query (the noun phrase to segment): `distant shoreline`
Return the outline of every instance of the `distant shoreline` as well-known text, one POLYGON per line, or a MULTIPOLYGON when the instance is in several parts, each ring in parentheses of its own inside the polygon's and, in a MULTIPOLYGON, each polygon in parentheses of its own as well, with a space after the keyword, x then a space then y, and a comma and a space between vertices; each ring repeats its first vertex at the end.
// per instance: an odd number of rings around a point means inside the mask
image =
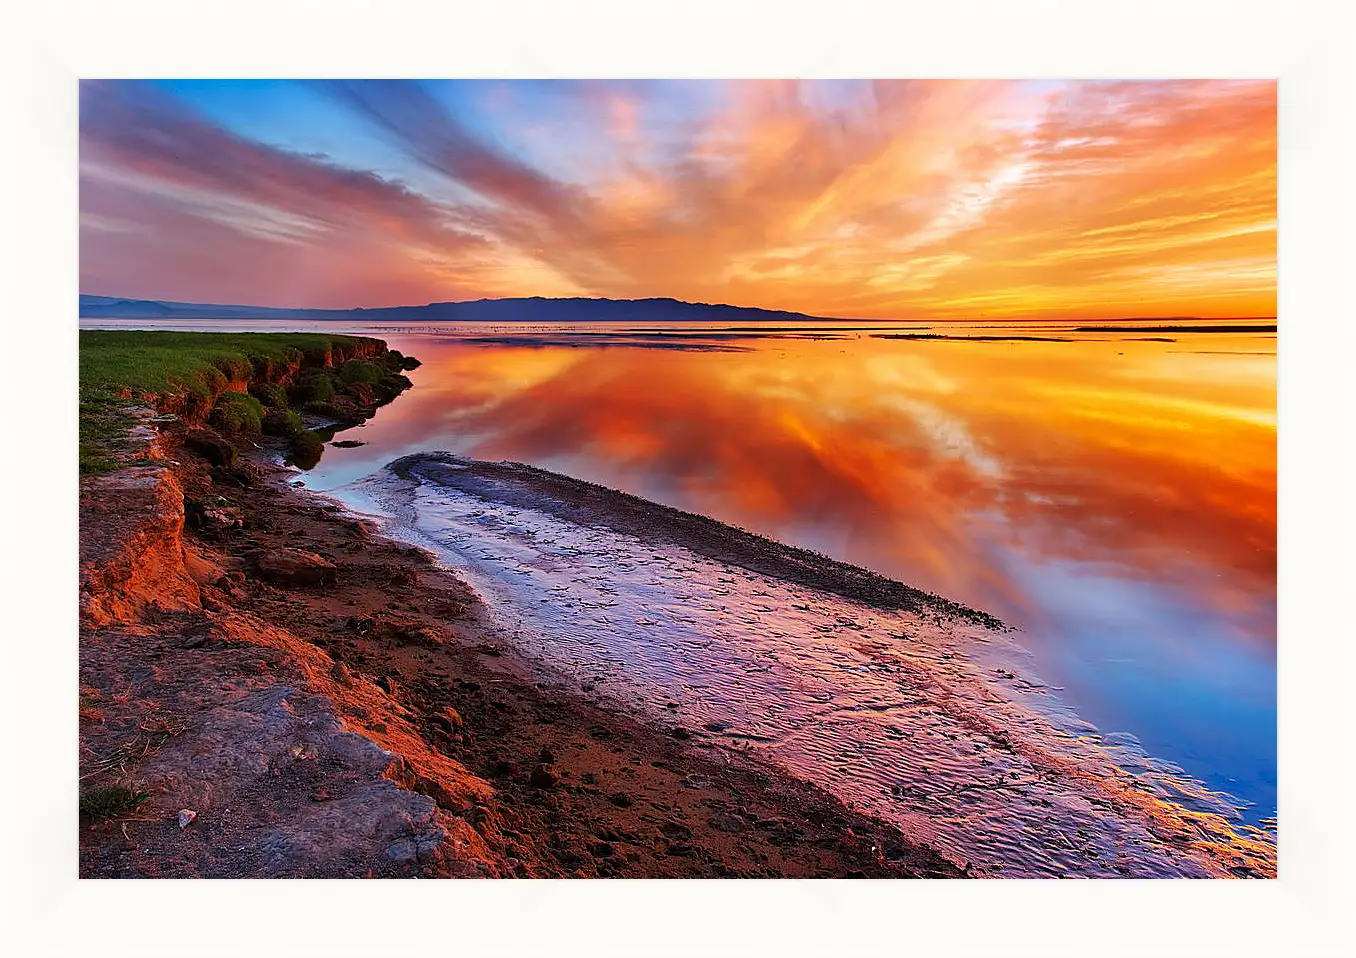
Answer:
MULTIPOLYGON (((316 321, 527 322, 757 322, 914 324, 963 322, 1008 324, 1015 323, 1061 324, 1072 323, 1099 323, 1121 331, 1132 329, 1127 324, 1174 325, 1178 331, 1188 331, 1192 324, 1201 325, 1201 331, 1218 331, 1210 322, 1238 324, 1271 320, 1274 328, 1275 316, 1206 318, 1190 316, 1144 316, 1119 319, 979 316, 967 319, 903 317, 883 318, 821 316, 790 310, 691 302, 661 297, 633 299, 524 297, 377 307, 325 308, 193 303, 80 294, 79 316, 83 319, 242 320, 286 319, 316 321)), ((1074 331, 1100 331, 1100 327, 1083 326, 1074 331)))
POLYGON ((1120 332, 1171 333, 1277 333, 1277 326, 1274 322, 1268 325, 1247 325, 1241 324, 1219 325, 1170 325, 1106 326, 1081 326, 1073 328, 1073 332, 1102 332, 1107 331, 1120 332))

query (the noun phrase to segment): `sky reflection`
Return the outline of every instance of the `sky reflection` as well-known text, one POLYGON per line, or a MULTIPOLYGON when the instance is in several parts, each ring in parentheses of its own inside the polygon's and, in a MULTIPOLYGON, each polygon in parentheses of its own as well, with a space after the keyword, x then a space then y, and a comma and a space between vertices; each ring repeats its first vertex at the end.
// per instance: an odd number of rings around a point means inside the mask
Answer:
POLYGON ((1071 705, 1105 732, 1131 732, 1154 754, 1179 763, 1212 786, 1258 803, 1249 818, 1271 815, 1275 800, 1275 391, 1274 336, 1180 333, 1169 343, 1090 335, 1076 342, 954 342, 860 339, 817 341, 793 338, 753 340, 740 352, 468 344, 456 336, 383 334, 394 344, 424 360, 413 389, 359 433, 368 446, 330 451, 307 483, 323 489, 359 478, 404 452, 443 449, 484 459, 524 461, 613 486, 822 551, 992 612, 1021 628, 1046 680, 1062 686, 1071 705))

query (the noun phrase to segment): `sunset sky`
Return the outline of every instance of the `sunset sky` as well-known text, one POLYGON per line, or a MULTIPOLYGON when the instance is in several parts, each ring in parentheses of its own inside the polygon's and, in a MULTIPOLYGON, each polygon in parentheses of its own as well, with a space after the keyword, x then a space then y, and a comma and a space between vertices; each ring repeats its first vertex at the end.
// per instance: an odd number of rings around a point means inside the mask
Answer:
POLYGON ((863 318, 1272 316, 1276 305, 1276 87, 1271 81, 484 81, 88 81, 81 84, 81 292, 114 296, 273 306, 380 306, 507 296, 661 296, 863 318))

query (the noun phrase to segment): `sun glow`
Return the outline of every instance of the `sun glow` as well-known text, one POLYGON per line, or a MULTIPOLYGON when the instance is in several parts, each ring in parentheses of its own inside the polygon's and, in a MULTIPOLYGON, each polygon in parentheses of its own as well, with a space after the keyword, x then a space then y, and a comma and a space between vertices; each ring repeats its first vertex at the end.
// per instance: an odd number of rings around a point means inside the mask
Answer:
POLYGON ((294 306, 368 306, 519 295, 677 298, 862 318, 1271 316, 1276 301, 1276 88, 1274 82, 1193 81, 1028 83, 1003 81, 580 83, 350 83, 297 85, 333 128, 311 144, 279 115, 272 140, 258 139, 259 123, 217 108, 211 117, 162 85, 114 81, 82 85, 82 290, 135 297, 294 306))

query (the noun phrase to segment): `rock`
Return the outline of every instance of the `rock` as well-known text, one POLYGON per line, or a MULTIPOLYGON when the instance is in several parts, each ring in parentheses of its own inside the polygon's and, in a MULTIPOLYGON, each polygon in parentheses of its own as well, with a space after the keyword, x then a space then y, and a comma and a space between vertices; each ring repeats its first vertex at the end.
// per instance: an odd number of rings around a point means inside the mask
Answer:
POLYGON ((532 787, 539 789, 550 789, 556 787, 560 780, 558 775, 553 768, 545 764, 538 764, 532 771, 529 782, 532 787))
POLYGON ((747 821, 738 815, 722 812, 718 812, 709 819, 709 823, 712 827, 725 832, 741 832, 747 828, 747 821))
POLYGON ((187 828, 196 818, 198 813, 194 810, 188 809, 180 809, 178 813, 178 825, 181 830, 187 828))
POLYGON ((214 465, 229 468, 236 464, 237 453, 234 447, 214 431, 207 429, 196 429, 188 431, 184 439, 184 445, 214 465))
POLYGON ((671 729, 669 734, 675 739, 684 740, 691 738, 692 733, 688 730, 680 726, 676 726, 671 729))
POLYGON ((418 856, 418 846, 412 838, 404 838, 390 844, 386 851, 387 857, 398 863, 408 863, 416 860, 418 856))
MULTIPOLYGON (((414 620, 384 617, 379 620, 369 620, 371 626, 365 631, 370 632, 378 630, 391 640, 431 648, 438 648, 444 644, 444 638, 437 630, 414 620)), ((398 581, 396 576, 388 576, 388 581, 398 581)), ((360 628, 354 631, 364 631, 360 628)))
POLYGON ((683 823, 671 819, 660 823, 659 830, 668 840, 686 840, 691 839, 692 835, 691 829, 683 823))
POLYGON ((549 747, 542 746, 539 756, 539 761, 545 764, 554 764, 556 760, 554 754, 549 747))
POLYGON ((261 468, 253 463, 246 461, 240 461, 229 471, 228 475, 242 486, 249 488, 258 488, 264 486, 264 474, 261 468))
POLYGON ((442 846, 447 836, 440 830, 434 829, 415 837, 416 851, 417 860, 422 864, 428 864, 438 861, 442 856, 442 846))
POLYGON ((454 733, 460 731, 464 723, 459 713, 453 707, 446 707, 439 713, 434 714, 429 720, 435 725, 450 733, 454 733))
POLYGON ((337 568, 333 563, 316 554, 289 548, 281 548, 259 554, 254 561, 261 575, 277 584, 307 586, 333 586, 337 581, 337 568))
POLYGON ((589 844, 588 848, 590 853, 597 858, 604 858, 611 857, 615 851, 615 846, 609 842, 605 841, 596 841, 589 844))
POLYGON ((633 803, 633 799, 627 794, 623 792, 619 792, 612 795, 609 799, 613 805, 622 808, 632 807, 633 803))
POLYGON ((336 448, 354 448, 366 445, 366 442, 355 440, 339 440, 330 442, 329 445, 336 448))
POLYGON ((400 687, 398 681, 393 677, 389 675, 382 675, 377 679, 375 684, 389 695, 394 696, 398 695, 400 687))
POLYGON ((219 535, 244 527, 244 519, 241 510, 222 497, 218 496, 209 496, 200 500, 188 497, 184 499, 185 517, 190 526, 202 531, 219 535))

